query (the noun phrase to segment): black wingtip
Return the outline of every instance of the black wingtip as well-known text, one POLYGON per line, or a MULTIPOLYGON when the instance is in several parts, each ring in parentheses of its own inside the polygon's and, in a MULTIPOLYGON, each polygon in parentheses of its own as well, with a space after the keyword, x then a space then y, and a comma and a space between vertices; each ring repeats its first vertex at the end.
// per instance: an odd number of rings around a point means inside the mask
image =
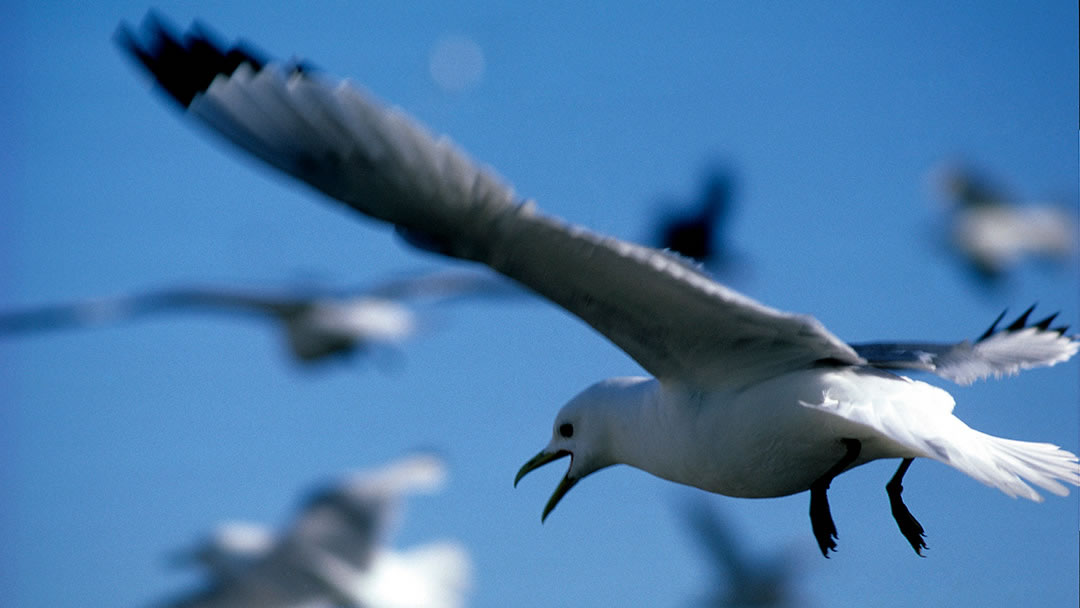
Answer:
POLYGON ((1008 309, 1004 309, 998 316, 984 333, 976 339, 976 342, 980 342, 986 339, 995 333, 998 325, 1007 313, 1008 309))
POLYGON ((1026 326, 1028 320, 1036 305, 1034 304, 1030 307, 1012 323, 1005 329, 1008 331, 1018 331, 1022 329, 1026 326))
POLYGON ((186 108, 197 95, 205 91, 219 74, 230 75, 241 65, 249 64, 256 72, 265 65, 264 55, 245 42, 228 47, 204 24, 196 21, 185 34, 180 36, 167 20, 154 11, 150 10, 137 30, 126 23, 121 23, 113 39, 119 47, 152 75, 162 89, 172 98, 186 108))
POLYGON ((1046 331, 1050 329, 1050 326, 1054 319, 1058 316, 1059 312, 1056 312, 1039 322, 1034 324, 1033 326, 1041 330, 1046 331))
POLYGON ((1056 312, 1041 320, 1029 325, 1028 321, 1037 304, 1034 304, 1023 313, 1016 319, 1006 327, 1000 330, 997 327, 1007 312, 1007 309, 1000 314, 991 325, 975 342, 979 342, 985 340, 999 331, 1017 332, 1029 328, 1033 328, 1041 331, 1050 332, 1054 332, 1061 336, 1065 336, 1068 329, 1067 325, 1056 327, 1051 326, 1060 313, 1056 312))

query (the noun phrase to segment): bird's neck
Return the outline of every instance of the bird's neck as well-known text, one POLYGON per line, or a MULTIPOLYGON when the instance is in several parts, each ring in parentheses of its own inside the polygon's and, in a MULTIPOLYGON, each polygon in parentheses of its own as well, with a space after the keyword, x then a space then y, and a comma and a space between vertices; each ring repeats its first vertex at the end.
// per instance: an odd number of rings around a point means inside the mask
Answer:
POLYGON ((668 407, 669 393, 657 380, 651 380, 635 387, 609 416, 609 448, 616 463, 629 465, 665 479, 676 480, 680 478, 687 459, 672 444, 667 438, 685 436, 689 430, 686 418, 679 409, 668 407))

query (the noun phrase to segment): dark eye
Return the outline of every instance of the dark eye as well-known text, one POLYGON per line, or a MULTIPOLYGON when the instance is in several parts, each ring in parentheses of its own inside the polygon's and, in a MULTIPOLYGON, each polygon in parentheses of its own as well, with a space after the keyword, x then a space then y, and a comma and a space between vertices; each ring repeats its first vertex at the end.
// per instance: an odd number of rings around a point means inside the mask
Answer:
POLYGON ((573 424, 565 423, 560 425, 558 430, 560 435, 564 438, 572 438, 574 431, 573 424))

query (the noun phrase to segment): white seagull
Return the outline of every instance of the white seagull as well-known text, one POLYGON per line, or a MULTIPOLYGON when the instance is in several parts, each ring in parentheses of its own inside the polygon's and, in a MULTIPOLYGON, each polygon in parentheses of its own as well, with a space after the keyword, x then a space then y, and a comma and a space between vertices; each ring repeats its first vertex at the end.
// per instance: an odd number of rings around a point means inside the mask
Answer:
POLYGON ((915 457, 934 458, 1012 496, 1041 500, 1028 481, 1058 495, 1068 494, 1064 484, 1080 485, 1076 456, 1055 446, 998 438, 971 429, 952 414, 954 400, 945 390, 886 371, 895 368, 930 372, 961 382, 1067 361, 1080 344, 1047 319, 1029 326, 1027 314, 1000 331, 993 328, 973 343, 848 345, 813 318, 770 308, 717 283, 678 256, 590 232, 539 212, 533 202, 522 202, 493 171, 472 161, 445 137, 435 138, 400 110, 386 108, 359 86, 334 80, 299 64, 266 61, 244 47, 225 48, 198 25, 180 37, 151 14, 139 33, 122 24, 116 40, 189 115, 234 144, 361 213, 391 223, 415 245, 450 256, 484 263, 577 315, 637 361, 653 378, 618 378, 601 381, 575 397, 558 412, 548 446, 519 470, 516 480, 545 463, 570 455, 570 467, 543 511, 544 519, 572 486, 592 472, 614 464, 627 464, 669 480, 734 497, 776 497, 811 490, 811 526, 823 555, 835 547, 836 532, 825 495, 832 479, 850 468, 882 457, 903 459, 887 489, 895 519, 916 552, 924 548, 923 530, 900 500, 901 479, 915 457))
POLYGON ((197 564, 207 568, 210 580, 206 588, 162 604, 162 608, 288 608, 316 606, 345 606, 361 608, 457 608, 462 606, 471 580, 471 564, 464 548, 452 541, 437 541, 398 553, 383 544, 397 514, 398 502, 405 493, 436 491, 445 480, 444 463, 430 455, 418 455, 398 461, 379 470, 355 474, 343 482, 311 496, 289 530, 278 538, 267 527, 245 522, 227 522, 216 527, 209 537, 194 547, 171 555, 171 561, 180 565, 197 564))
POLYGON ((1004 190, 977 173, 957 165, 940 168, 934 172, 938 185, 949 205, 951 245, 984 283, 992 285, 1025 260, 1034 259, 1060 263, 1068 259, 1077 248, 1078 219, 1061 205, 1035 202, 1022 203, 1013 199, 1004 190))
POLYGON ((472 272, 435 272, 427 274, 390 280, 367 289, 336 292, 312 290, 263 290, 218 286, 200 286, 169 288, 128 295, 0 313, 0 337, 64 328, 96 326, 163 312, 206 311, 221 313, 238 313, 270 318, 282 326, 289 349, 297 361, 304 363, 318 363, 380 347, 396 347, 414 335, 424 324, 418 313, 406 303, 421 299, 440 302, 471 295, 510 293, 510 286, 490 275, 472 272))

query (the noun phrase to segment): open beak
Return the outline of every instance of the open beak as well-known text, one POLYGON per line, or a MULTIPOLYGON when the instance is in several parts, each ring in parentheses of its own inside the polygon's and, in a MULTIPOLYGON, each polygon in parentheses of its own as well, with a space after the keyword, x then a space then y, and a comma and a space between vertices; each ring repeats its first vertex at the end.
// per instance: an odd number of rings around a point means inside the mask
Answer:
MULTIPOLYGON (((528 473, 546 464, 570 455, 572 465, 573 454, 565 449, 554 452, 542 451, 523 465, 515 477, 514 486, 528 473)), ((567 473, 560 482, 543 510, 541 522, 544 522, 550 513, 565 494, 577 483, 578 479, 570 477, 568 468, 567 473)))

